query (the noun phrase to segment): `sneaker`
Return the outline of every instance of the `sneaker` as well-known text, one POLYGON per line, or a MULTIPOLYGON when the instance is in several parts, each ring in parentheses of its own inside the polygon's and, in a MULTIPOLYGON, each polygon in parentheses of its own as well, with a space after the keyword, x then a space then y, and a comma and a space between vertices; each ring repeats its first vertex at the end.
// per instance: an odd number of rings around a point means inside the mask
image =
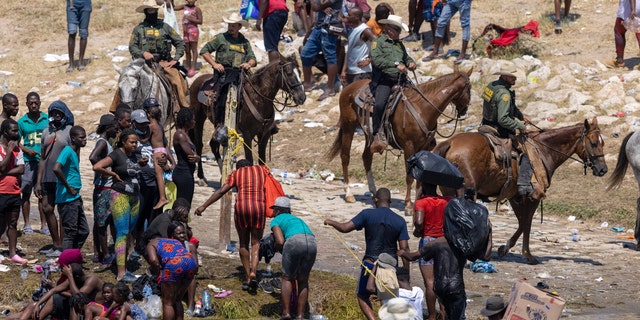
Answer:
POLYGON ((56 258, 60 256, 61 252, 60 250, 56 249, 55 249, 49 253, 46 254, 46 257, 52 258, 56 258))
POLYGON ((101 264, 104 266, 108 266, 112 265, 115 259, 115 254, 111 254, 103 260, 102 260, 101 264))
POLYGON ((270 280, 270 284, 274 291, 279 292, 281 291, 281 282, 280 278, 273 278, 270 280))
POLYGON ((555 26, 554 30, 555 34, 561 34, 563 32, 561 24, 561 20, 560 22, 559 20, 555 22, 555 26))
POLYGON ((264 292, 269 294, 274 293, 274 289, 270 282, 271 281, 267 279, 263 279, 258 285, 264 292))

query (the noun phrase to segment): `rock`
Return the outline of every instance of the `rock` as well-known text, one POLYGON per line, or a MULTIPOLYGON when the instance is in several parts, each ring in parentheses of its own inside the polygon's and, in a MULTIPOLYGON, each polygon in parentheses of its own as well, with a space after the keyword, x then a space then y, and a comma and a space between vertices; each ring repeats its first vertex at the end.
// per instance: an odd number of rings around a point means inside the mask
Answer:
POLYGON ((614 116, 598 116, 598 122, 599 126, 606 126, 610 125, 615 122, 619 120, 619 118, 614 116))
POLYGON ((547 66, 541 66, 541 67, 535 70, 530 72, 528 76, 533 77, 538 79, 538 81, 543 80, 547 80, 549 77, 551 73, 551 69, 547 66))
POLYGON ((570 94, 569 99, 569 106, 572 107, 578 106, 583 104, 592 99, 590 95, 581 92, 575 91, 570 94))
POLYGON ((538 99, 546 101, 551 102, 559 103, 567 99, 569 95, 574 91, 569 89, 563 89, 565 90, 551 91, 552 92, 546 91, 537 91, 534 93, 534 97, 538 99))
POLYGON ((535 101, 528 103, 523 113, 529 115, 533 115, 538 118, 546 118, 553 115, 560 113, 560 110, 558 110, 558 106, 555 104, 542 101, 535 101))
POLYGON ((99 111, 105 108, 106 107, 104 103, 96 101, 93 102, 88 105, 87 110, 88 111, 90 112, 95 111, 99 111))
MULTIPOLYGON (((623 84, 618 80, 619 81, 615 81, 615 80, 605 84, 601 90, 600 90, 596 93, 596 97, 602 99, 606 99, 610 97, 620 97, 625 96, 625 93, 623 84)), ((617 77, 613 77, 616 78, 617 80, 617 77)))
POLYGON ((453 71, 453 69, 449 66, 447 64, 441 63, 436 66, 436 67, 433 71, 433 75, 438 76, 440 76, 452 73, 453 71))

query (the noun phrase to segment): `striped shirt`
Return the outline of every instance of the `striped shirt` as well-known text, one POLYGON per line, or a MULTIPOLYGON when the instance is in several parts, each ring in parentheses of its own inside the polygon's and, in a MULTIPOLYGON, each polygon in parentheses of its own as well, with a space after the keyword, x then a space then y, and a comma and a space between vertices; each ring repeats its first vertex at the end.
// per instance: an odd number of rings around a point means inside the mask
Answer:
POLYGON ((264 185, 266 177, 266 172, 259 166, 246 166, 238 169, 232 172, 228 177, 225 184, 237 188, 237 196, 234 209, 235 211, 234 217, 236 227, 245 228, 264 228, 266 217, 266 199, 264 189, 264 185))

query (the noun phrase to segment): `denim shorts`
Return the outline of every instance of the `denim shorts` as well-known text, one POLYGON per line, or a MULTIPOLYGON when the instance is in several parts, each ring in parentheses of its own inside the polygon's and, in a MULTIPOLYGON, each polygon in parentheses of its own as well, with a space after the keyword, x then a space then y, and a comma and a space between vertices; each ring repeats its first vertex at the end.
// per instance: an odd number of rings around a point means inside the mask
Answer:
POLYGON ((369 296, 373 294, 373 293, 367 290, 367 283, 369 279, 370 275, 366 270, 365 267, 373 271, 374 265, 372 262, 363 259, 362 264, 365 265, 361 269, 360 276, 358 281, 357 290, 357 296, 364 299, 368 299, 369 296))
POLYGON ((312 59, 321 51, 322 51, 328 65, 333 65, 337 64, 337 36, 329 33, 324 29, 316 26, 312 31, 300 54, 303 66, 308 67, 313 66, 313 62, 312 59))
POLYGON ((267 52, 278 51, 278 45, 282 31, 288 20, 288 11, 284 10, 278 10, 273 12, 268 16, 264 19, 263 26, 263 31, 264 45, 267 52))
POLYGON ((436 37, 443 38, 445 29, 447 24, 451 19, 456 12, 460 11, 460 21, 462 29, 462 40, 466 41, 470 41, 470 20, 471 0, 449 0, 444 6, 442 10, 440 18, 438 20, 436 32, 436 37))
POLYGON ((423 9, 424 21, 430 22, 431 21, 435 21, 437 22, 441 14, 443 5, 442 2, 438 2, 435 7, 434 9, 433 4, 433 0, 424 0, 424 5, 423 9))
POLYGON ((315 262, 317 253, 317 246, 315 236, 308 234, 296 234, 287 239, 284 244, 282 252, 282 269, 283 273, 292 276, 308 276, 315 262))
POLYGON ((81 39, 86 39, 88 36, 88 28, 90 20, 90 16, 92 11, 92 7, 91 0, 73 0, 73 7, 70 6, 70 1, 72 0, 67 0, 67 6, 66 10, 67 14, 68 34, 77 34, 79 29, 79 35, 81 39))
POLYGON ((22 193, 26 198, 27 202, 31 194, 34 186, 37 180, 39 161, 26 161, 24 167, 24 172, 22 176, 21 187, 22 193))
MULTIPOLYGON (((421 250, 423 246, 424 246, 428 243, 437 239, 437 238, 426 236, 427 237, 422 237, 419 241, 419 250, 421 250)), ((420 258, 419 261, 419 265, 422 266, 428 266, 433 265, 434 261, 435 260, 431 259, 427 261, 422 258, 420 258)))

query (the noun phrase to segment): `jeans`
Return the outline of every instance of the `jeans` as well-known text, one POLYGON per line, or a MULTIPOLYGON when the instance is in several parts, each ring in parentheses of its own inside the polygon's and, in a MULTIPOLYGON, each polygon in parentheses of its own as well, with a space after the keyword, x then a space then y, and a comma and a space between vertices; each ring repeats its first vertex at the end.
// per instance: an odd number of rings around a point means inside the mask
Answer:
POLYGON ((456 12, 460 11, 460 21, 462 29, 462 41, 470 41, 470 20, 471 0, 450 0, 445 4, 443 8, 440 16, 437 23, 436 37, 440 38, 444 38, 444 31, 448 23, 456 12))
POLYGON ((64 230, 64 237, 62 243, 63 249, 76 248, 81 249, 87 238, 90 232, 85 213, 83 210, 83 203, 81 197, 70 202, 58 204, 58 208, 61 224, 64 230))
POLYGON ((88 28, 90 20, 90 16, 92 11, 92 7, 91 0, 73 0, 73 7, 70 6, 70 1, 72 0, 67 0, 67 5, 66 9, 67 17, 68 30, 68 34, 74 34, 78 33, 79 28, 79 35, 81 39, 86 39, 88 36, 88 28))
POLYGON ((337 64, 337 36, 332 34, 320 27, 315 27, 312 31, 300 54, 303 66, 308 67, 313 66, 313 62, 312 59, 321 51, 322 51, 328 65, 333 65, 337 64))
POLYGON ((278 51, 278 45, 282 31, 287 22, 288 18, 288 11, 284 10, 280 10, 272 12, 269 16, 264 19, 263 26, 263 36, 265 48, 267 52, 278 51))

